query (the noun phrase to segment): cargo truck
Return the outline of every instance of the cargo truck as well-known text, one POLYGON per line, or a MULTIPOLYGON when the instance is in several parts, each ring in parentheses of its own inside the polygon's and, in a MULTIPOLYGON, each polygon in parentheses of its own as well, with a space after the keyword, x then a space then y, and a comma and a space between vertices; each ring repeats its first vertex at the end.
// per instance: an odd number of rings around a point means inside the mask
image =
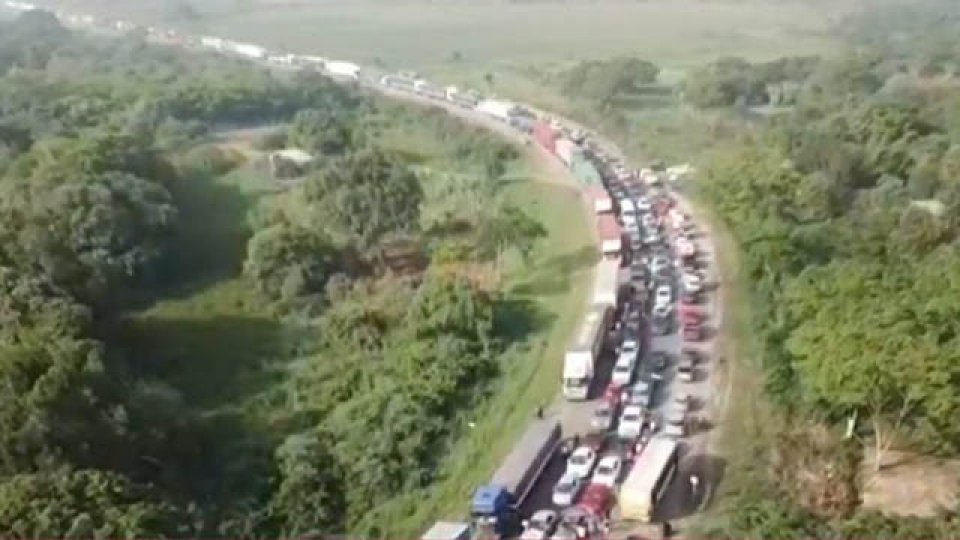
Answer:
POLYGON ((534 485, 558 447, 561 439, 561 428, 558 418, 552 417, 535 419, 497 471, 493 475, 489 484, 479 487, 474 493, 471 509, 471 517, 477 536, 485 538, 505 538, 514 537, 520 533, 522 528, 522 521, 519 510, 534 485))
POLYGON ((611 325, 613 316, 613 308, 605 304, 593 305, 587 313, 564 356, 564 360, 562 380, 562 393, 569 400, 583 400, 588 399, 590 385, 594 376, 594 368, 606 341, 606 335, 611 325))
POLYGON ((600 250, 602 255, 607 256, 620 257, 622 249, 622 230, 616 218, 613 214, 602 214, 597 217, 598 234, 600 238, 600 250))
POLYGON ((557 131, 546 120, 540 120, 535 122, 533 128, 533 137, 540 146, 552 153, 555 151, 555 143, 558 137, 557 131))
POLYGON ((652 438, 639 456, 621 487, 619 497, 621 519, 645 522, 651 521, 657 507, 677 472, 678 460, 678 442, 674 439, 663 436, 657 436, 652 438))
POLYGON ((466 109, 474 109, 481 99, 473 92, 461 90, 454 86, 448 86, 445 90, 446 99, 459 107, 466 109))
POLYGON ((620 288, 620 261, 617 259, 608 259, 599 262, 596 267, 595 274, 595 283, 593 295, 593 305, 607 305, 613 308, 617 307, 620 288))
POLYGON ((613 201, 606 189, 598 185, 590 186, 586 191, 592 202, 594 212, 597 214, 612 213, 614 209, 613 201))
POLYGON ((469 524, 461 522, 453 522, 441 521, 435 523, 427 532, 422 535, 421 540, 470 540, 471 533, 469 524))
POLYGON ((421 80, 414 81, 414 91, 418 94, 430 98, 440 100, 446 100, 446 93, 444 89, 434 85, 425 80, 421 80))
POLYGON ((579 152, 579 147, 572 141, 570 139, 561 137, 556 140, 555 145, 555 152, 557 156, 567 167, 571 166, 574 153, 579 152))

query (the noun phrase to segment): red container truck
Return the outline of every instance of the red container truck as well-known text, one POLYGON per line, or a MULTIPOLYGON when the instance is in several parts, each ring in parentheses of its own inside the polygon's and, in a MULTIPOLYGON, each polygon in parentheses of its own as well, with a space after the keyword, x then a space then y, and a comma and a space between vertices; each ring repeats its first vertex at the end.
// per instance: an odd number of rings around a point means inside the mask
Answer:
POLYGON ((556 141, 559 136, 558 132, 547 122, 542 120, 540 120, 534 123, 532 134, 535 141, 551 153, 555 153, 556 145, 556 141))

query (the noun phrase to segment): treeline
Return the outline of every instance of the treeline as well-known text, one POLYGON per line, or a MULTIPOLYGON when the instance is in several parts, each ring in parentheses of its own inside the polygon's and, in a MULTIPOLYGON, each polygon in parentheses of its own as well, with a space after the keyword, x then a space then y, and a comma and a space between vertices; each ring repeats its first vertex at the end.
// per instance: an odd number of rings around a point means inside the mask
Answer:
POLYGON ((960 432, 955 421, 960 410, 960 311, 953 299, 960 295, 958 237, 960 222, 960 124, 953 113, 960 101, 956 88, 930 84, 917 67, 867 52, 822 62, 801 81, 795 109, 765 128, 715 152, 697 185, 729 224, 740 245, 742 269, 752 286, 753 322, 761 339, 767 391, 800 434, 781 433, 769 448, 757 449, 756 479, 753 488, 732 497, 726 505, 731 518, 727 529, 710 532, 732 536, 849 538, 878 535, 949 538, 957 535, 955 519, 905 520, 882 517, 859 510, 863 440, 873 441, 877 469, 893 438, 918 450, 955 454, 960 448, 960 432), (844 441, 837 432, 817 439, 805 426, 810 418, 842 432, 850 421, 853 437, 844 441))
MULTIPOLYGON (((272 537, 324 533, 388 534, 391 519, 408 514, 418 490, 429 488, 445 450, 464 429, 462 415, 487 396, 521 313, 503 310, 498 282, 478 279, 484 268, 499 268, 507 251, 527 254, 544 231, 534 219, 497 197, 496 181, 519 155, 515 149, 467 127, 452 128, 439 112, 399 114, 396 109, 313 76, 280 76, 242 64, 147 46, 134 35, 118 44, 73 36, 43 12, 30 12, 14 23, 0 25, 0 324, 0 374, 6 389, 0 403, 0 530, 15 537, 272 537), (133 306, 189 282, 191 276, 170 269, 194 268, 178 258, 193 251, 181 227, 188 185, 234 166, 216 151, 188 149, 215 127, 293 120, 282 139, 315 152, 319 158, 300 186, 264 202, 254 213, 242 273, 264 299, 261 315, 290 332, 287 354, 297 358, 254 415, 247 404, 226 404, 216 413, 207 412, 162 377, 145 350, 118 344, 117 329, 133 306), (464 177, 425 168, 409 156, 378 144, 384 136, 417 114, 428 129, 446 129, 445 161, 465 163, 464 177), (478 203, 467 211, 458 210, 459 200, 478 203)), ((190 368, 202 372, 206 358, 195 357, 190 368)))

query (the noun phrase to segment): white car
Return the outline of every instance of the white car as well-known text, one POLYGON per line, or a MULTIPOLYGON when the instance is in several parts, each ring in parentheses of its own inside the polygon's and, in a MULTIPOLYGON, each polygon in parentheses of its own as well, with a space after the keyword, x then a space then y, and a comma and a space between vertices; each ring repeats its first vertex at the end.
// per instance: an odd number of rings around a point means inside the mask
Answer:
POLYGON ((674 400, 678 409, 683 412, 689 410, 691 403, 691 398, 690 394, 685 391, 680 391, 674 396, 674 400))
POLYGON ((669 303, 665 303, 663 304, 656 304, 653 308, 651 313, 654 318, 659 319, 665 319, 671 315, 672 309, 672 305, 669 303))
POLYGON ((628 353, 635 355, 639 354, 639 342, 636 336, 627 336, 621 344, 620 355, 628 353))
POLYGON ((635 215, 631 214, 621 214, 621 220, 624 228, 629 229, 633 228, 638 227, 638 223, 637 223, 635 215))
POLYGON ((632 200, 628 198, 624 198, 617 201, 620 209, 621 216, 625 217, 629 214, 635 221, 636 217, 637 210, 632 200))
POLYGON ((529 520, 525 521, 524 525, 524 529, 520 536, 520 540, 542 540, 549 537, 556 530, 559 523, 559 516, 556 511, 548 509, 542 509, 534 513, 529 520))
POLYGON ((552 499, 553 504, 559 507, 567 507, 573 505, 585 484, 585 479, 571 474, 568 472, 560 479, 553 490, 552 499))
POLYGON ((643 198, 639 198, 635 201, 637 210, 643 213, 651 212, 652 207, 652 203, 645 197, 641 197, 643 198))
POLYGON ((623 400, 625 407, 634 406, 649 408, 652 402, 653 389, 651 383, 645 380, 641 380, 634 384, 631 388, 627 390, 623 400))
POLYGON ((657 288, 655 292, 654 305, 657 306, 666 305, 670 305, 672 298, 672 293, 670 287, 667 285, 662 285, 657 288))
POLYGON ((684 411, 677 409, 670 412, 666 420, 666 424, 664 429, 664 433, 669 436, 677 438, 682 438, 685 434, 686 415, 684 411))
POLYGON ((671 263, 667 257, 660 256, 653 258, 650 263, 651 274, 658 274, 660 271, 669 267, 671 263))
POLYGON ((628 440, 636 438, 640 435, 644 421, 644 410, 641 406, 635 405, 630 405, 625 407, 618 424, 617 433, 620 439, 628 440))
POLYGON ((682 278, 682 282, 684 290, 690 293, 697 293, 701 291, 703 285, 701 277, 695 274, 691 273, 685 273, 682 278))
POLYGON ((579 478, 585 478, 589 476, 593 469, 597 461, 597 456, 595 452, 592 448, 585 446, 579 446, 570 456, 567 461, 566 474, 577 476, 579 478))
POLYGON ((591 428, 596 431, 603 432, 609 431, 612 427, 614 419, 614 412, 609 405, 603 405, 595 409, 591 418, 591 428))
POLYGON ((593 475, 591 482, 607 486, 613 488, 616 484, 619 478, 622 466, 622 462, 620 456, 614 455, 607 455, 601 459, 593 475))
POLYGON ((621 353, 613 369, 611 382, 619 386, 625 386, 629 384, 633 378, 636 360, 637 356, 635 352, 629 352, 627 353, 621 353))

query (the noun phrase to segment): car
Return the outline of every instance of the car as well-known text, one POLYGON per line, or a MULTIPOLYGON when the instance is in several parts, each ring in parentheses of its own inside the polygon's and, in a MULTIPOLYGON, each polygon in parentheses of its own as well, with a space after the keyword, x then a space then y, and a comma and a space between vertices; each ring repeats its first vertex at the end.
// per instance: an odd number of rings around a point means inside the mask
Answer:
POLYGON ((654 319, 665 319, 669 317, 672 313, 672 305, 668 303, 658 303, 652 308, 651 314, 654 319))
POLYGON ((672 300, 672 293, 671 288, 667 285, 659 285, 656 289, 654 296, 654 306, 663 305, 669 305, 672 300))
POLYGON ((589 476, 597 462, 597 457, 596 452, 593 448, 584 445, 577 448, 570 456, 567 461, 566 474, 570 474, 575 475, 581 478, 585 478, 589 476))
POLYGON ((685 412, 689 409, 691 405, 691 401, 692 397, 688 392, 681 390, 674 395, 674 401, 679 410, 685 412))
POLYGON ((680 360, 678 364, 677 371, 678 379, 682 382, 693 382, 694 374, 696 367, 696 359, 681 352, 680 360))
POLYGON ((633 353, 621 353, 612 371, 611 382, 621 386, 625 386, 632 382, 637 355, 633 353))
POLYGON ((620 354, 627 353, 631 353, 635 355, 639 354, 639 350, 640 346, 639 337, 631 332, 625 332, 620 349, 620 354))
POLYGON ((604 404, 595 409, 591 417, 591 428, 596 431, 603 432, 609 431, 612 427, 615 417, 613 408, 608 404, 604 404))
POLYGON ((635 201, 637 210, 646 213, 651 211, 652 207, 650 200, 645 197, 641 197, 635 201))
POLYGON ((640 380, 631 387, 625 390, 626 397, 622 400, 625 402, 625 408, 631 406, 637 406, 647 408, 651 405, 654 388, 653 381, 645 380, 640 380))
POLYGON ((692 273, 684 273, 682 280, 682 284, 684 291, 696 293, 701 292, 703 285, 703 281, 699 275, 692 273))
POLYGON ((669 362, 669 356, 666 352, 660 351, 654 351, 649 354, 648 363, 650 369, 656 372, 661 372, 666 369, 669 362))
POLYGON ((638 262, 636 262, 630 265, 630 277, 631 281, 637 282, 641 282, 646 279, 647 275, 647 271, 645 266, 638 262))
POLYGON ((671 318, 655 318, 651 320, 650 327, 651 333, 655 336, 663 336, 670 335, 673 331, 673 322, 671 318))
POLYGON ((559 523, 559 515, 556 511, 549 509, 541 509, 534 513, 530 518, 524 522, 524 529, 520 536, 520 540, 542 540, 551 536, 556 530, 559 523))
POLYGON ((705 338, 704 327, 698 323, 684 323, 682 327, 682 337, 685 341, 696 342, 705 338))
POLYGON ((660 270, 665 268, 669 268, 671 263, 668 257, 662 255, 658 255, 651 260, 650 265, 650 269, 652 274, 657 274, 660 270))
POLYGON ((686 415, 684 411, 678 409, 674 409, 667 415, 664 432, 667 436, 678 438, 684 437, 685 433, 686 415))
POLYGON ((619 478, 622 466, 622 461, 620 456, 611 454, 603 457, 598 464, 590 483, 604 485, 613 488, 616 484, 619 478))
POLYGON ((559 507, 567 507, 573 505, 586 484, 585 479, 569 473, 565 473, 555 486, 552 495, 552 500, 553 504, 559 507))
POLYGON ((617 436, 623 440, 631 440, 637 438, 641 433, 645 419, 644 408, 638 405, 630 405, 625 407, 620 417, 617 429, 617 436))
POLYGON ((632 214, 621 214, 621 220, 623 227, 627 229, 631 229, 638 226, 635 216, 632 214))

